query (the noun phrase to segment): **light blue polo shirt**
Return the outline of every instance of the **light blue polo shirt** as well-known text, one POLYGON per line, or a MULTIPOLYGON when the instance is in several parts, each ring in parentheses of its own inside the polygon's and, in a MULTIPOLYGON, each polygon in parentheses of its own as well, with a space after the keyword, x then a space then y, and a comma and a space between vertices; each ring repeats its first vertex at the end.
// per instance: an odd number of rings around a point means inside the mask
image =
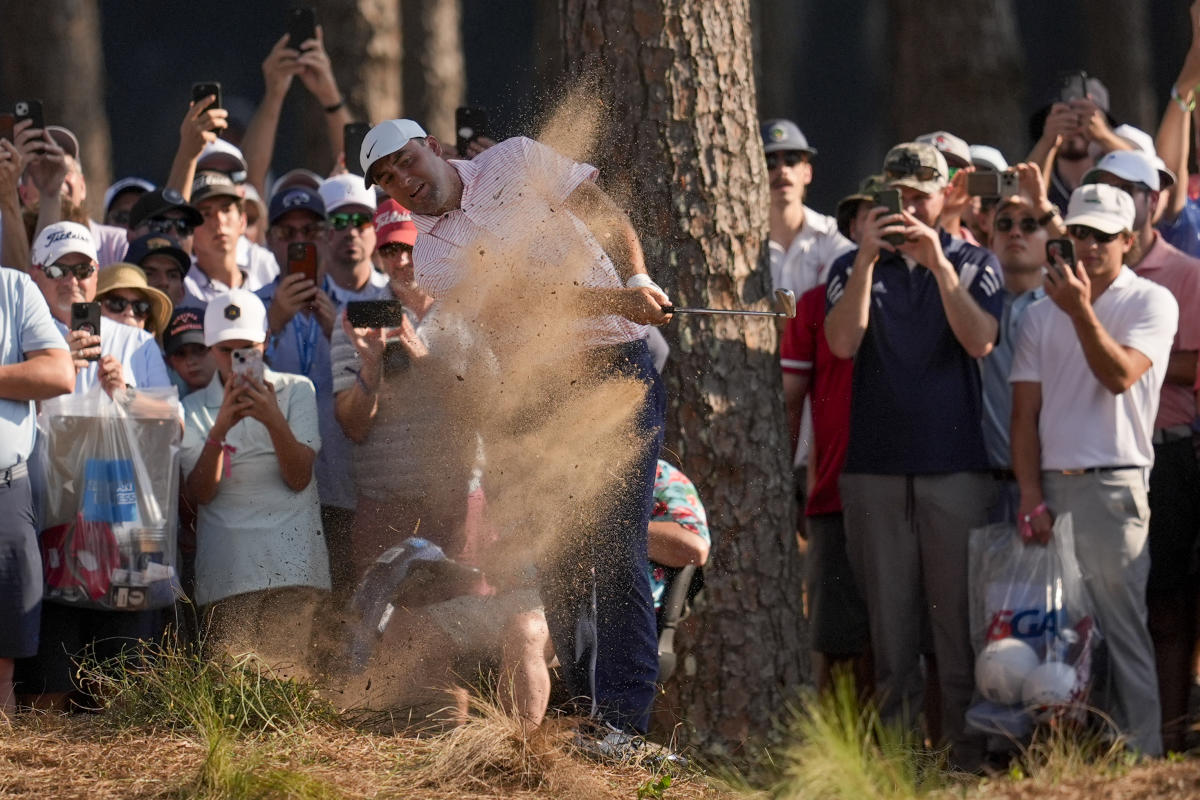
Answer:
MULTIPOLYGON (((40 290, 26 274, 18 270, 0 267, 0 364, 7 365, 23 362, 26 354, 40 350, 55 349, 67 350, 65 339, 58 329, 40 290)), ((36 430, 34 402, 0 398, 0 469, 5 469, 19 462, 28 460, 33 448, 36 430)))
POLYGON ((1011 468, 1010 429, 1012 409, 1012 387, 1009 381, 1009 375, 1013 361, 1019 323, 1024 311, 1036 300, 1044 296, 1044 292, 1040 287, 1015 296, 1004 290, 1004 307, 1000 322, 1000 339, 990 354, 981 361, 983 396, 983 435, 990 466, 996 469, 1007 469, 1011 468))

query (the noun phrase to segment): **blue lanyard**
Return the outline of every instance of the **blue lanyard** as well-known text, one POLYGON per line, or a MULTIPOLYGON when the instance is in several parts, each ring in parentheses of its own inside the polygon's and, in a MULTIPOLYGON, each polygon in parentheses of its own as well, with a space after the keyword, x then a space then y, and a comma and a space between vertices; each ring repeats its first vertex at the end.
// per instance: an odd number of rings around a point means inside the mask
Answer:
POLYGON ((300 368, 300 374, 308 376, 312 365, 318 337, 321 335, 320 324, 314 319, 302 312, 298 312, 293 319, 296 342, 300 368), (304 328, 303 333, 300 328, 304 328))

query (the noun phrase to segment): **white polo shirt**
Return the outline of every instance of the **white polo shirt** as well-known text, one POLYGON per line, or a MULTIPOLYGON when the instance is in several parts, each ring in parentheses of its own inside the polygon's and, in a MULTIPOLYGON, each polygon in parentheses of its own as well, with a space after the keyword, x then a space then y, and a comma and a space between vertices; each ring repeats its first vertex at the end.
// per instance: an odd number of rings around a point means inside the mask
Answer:
MULTIPOLYGON (((322 532, 316 479, 297 493, 284 483, 269 432, 259 421, 245 417, 231 428, 224 442, 229 448, 230 472, 224 475, 214 501, 200 506, 197 520, 196 601, 202 606, 237 594, 296 585, 330 589, 328 554, 322 532)), ((264 377, 274 385, 277 401, 296 440, 319 452, 321 447, 315 391, 309 378, 264 369, 264 377)), ((181 452, 181 463, 184 481, 196 464, 223 400, 223 387, 217 372, 208 386, 183 398, 185 426, 181 452)))
POLYGON ((804 225, 787 247, 774 241, 769 241, 769 260, 773 287, 777 289, 790 289, 798 298, 813 287, 825 282, 830 266, 841 255, 854 249, 854 244, 839 232, 835 218, 818 213, 805 205, 804 225))
POLYGON ((1178 305, 1168 290, 1137 275, 1124 266, 1116 279, 1094 302, 1095 314, 1109 335, 1120 345, 1133 348, 1151 360, 1151 367, 1126 391, 1116 396, 1099 382, 1089 367, 1070 318, 1047 297, 1030 305, 1021 320, 1009 382, 1038 382, 1042 389, 1042 405, 1039 421, 1042 469, 1059 470, 1120 466, 1150 467, 1153 463, 1153 428, 1179 314, 1178 305))

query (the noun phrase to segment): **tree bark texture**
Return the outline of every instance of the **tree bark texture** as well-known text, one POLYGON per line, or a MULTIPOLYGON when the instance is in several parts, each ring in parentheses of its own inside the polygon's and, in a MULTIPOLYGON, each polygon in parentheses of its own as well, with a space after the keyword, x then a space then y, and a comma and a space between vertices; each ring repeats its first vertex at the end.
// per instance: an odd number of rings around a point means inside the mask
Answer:
POLYGON ((446 142, 453 142, 455 131, 455 108, 464 104, 466 95, 466 75, 461 32, 461 9, 459 0, 401 0, 403 26, 404 68, 403 94, 405 115, 419 121, 428 132, 446 142))
MULTIPOLYGON (((1148 4, 1118 0, 1091 0, 1082 5, 1086 31, 1086 66, 1089 73, 1101 79, 1109 90, 1111 113, 1119 122, 1127 122, 1154 135, 1161 110, 1155 107, 1157 97, 1152 86, 1148 4)), ((1182 25, 1184 4, 1180 3, 1180 19, 1182 25)))
POLYGON ((46 125, 63 125, 76 135, 80 144, 80 159, 88 185, 87 209, 93 218, 101 219, 104 191, 111 182, 111 141, 109 124, 104 105, 105 91, 105 71, 101 43, 100 19, 96 0, 49 0, 33 3, 4 0, 0 5, 0 73, 3 77, 3 94, 10 99, 42 99, 46 125))
POLYGON ((1026 125, 1023 110, 1023 59, 1012 0, 889 0, 889 24, 894 51, 893 60, 892 114, 900 140, 909 140, 924 133, 945 129, 969 142, 993 145, 1011 157, 1027 152, 1026 125))
MULTIPOLYGON (((318 8, 318 23, 322 26, 325 46, 345 102, 354 119, 374 123, 399 116, 401 109, 401 53, 400 10, 398 0, 322 0, 318 8)), ((307 92, 296 88, 303 95, 305 127, 305 164, 326 165, 329 159, 324 112, 307 92)))
MULTIPOLYGON (((645 247, 648 269, 680 306, 765 307, 770 280, 765 264, 767 180, 755 106, 749 0, 563 0, 563 32, 568 75, 595 90, 589 104, 606 108, 590 154, 601 170, 602 182, 626 203, 645 247)), ((801 609, 801 564, 795 539, 788 443, 782 400, 777 328, 768 318, 678 316, 666 331, 673 349, 666 369, 669 429, 664 457, 679 464, 694 481, 707 508, 716 541, 706 575, 705 602, 677 643, 680 664, 666 698, 687 720, 676 733, 683 742, 713 753, 734 753, 742 743, 768 735, 777 712, 807 676, 807 635, 801 609)))

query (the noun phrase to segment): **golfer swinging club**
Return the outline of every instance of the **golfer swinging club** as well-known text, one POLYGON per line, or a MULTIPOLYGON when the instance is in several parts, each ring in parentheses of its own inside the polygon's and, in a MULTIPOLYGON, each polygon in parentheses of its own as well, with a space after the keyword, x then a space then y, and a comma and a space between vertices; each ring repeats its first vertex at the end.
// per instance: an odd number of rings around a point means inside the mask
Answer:
POLYGON ((596 168, 573 161, 529 138, 512 138, 486 150, 471 161, 445 161, 441 144, 409 118, 380 122, 366 135, 359 153, 367 187, 378 184, 389 196, 411 211, 419 233, 413 254, 417 282, 438 300, 471 274, 463 255, 473 243, 529 232, 528 256, 556 264, 562 244, 543 231, 564 229, 549 223, 567 213, 590 263, 579 292, 586 307, 597 311, 584 328, 590 358, 609 376, 638 379, 648 388, 635 424, 643 447, 616 485, 605 517, 587 531, 585 542, 541 569, 538 581, 554 646, 572 694, 591 701, 590 716, 627 733, 646 733, 657 674, 656 624, 646 572, 647 534, 657 456, 663 440, 665 396, 646 343, 647 325, 661 325, 670 320, 668 298, 646 273, 643 252, 630 221, 595 183, 596 168), (611 255, 603 249, 595 231, 609 232, 611 255))

